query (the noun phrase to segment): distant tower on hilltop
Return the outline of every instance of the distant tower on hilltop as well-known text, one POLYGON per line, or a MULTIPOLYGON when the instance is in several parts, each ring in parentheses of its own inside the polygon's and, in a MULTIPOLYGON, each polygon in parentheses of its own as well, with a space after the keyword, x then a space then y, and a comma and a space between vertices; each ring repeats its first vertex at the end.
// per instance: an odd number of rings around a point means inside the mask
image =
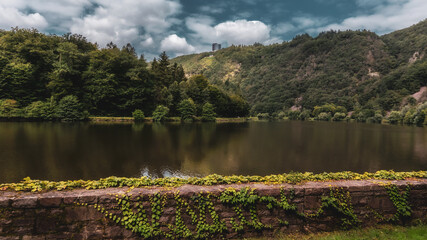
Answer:
POLYGON ((212 50, 213 52, 221 49, 221 44, 215 43, 213 43, 212 46, 212 50))

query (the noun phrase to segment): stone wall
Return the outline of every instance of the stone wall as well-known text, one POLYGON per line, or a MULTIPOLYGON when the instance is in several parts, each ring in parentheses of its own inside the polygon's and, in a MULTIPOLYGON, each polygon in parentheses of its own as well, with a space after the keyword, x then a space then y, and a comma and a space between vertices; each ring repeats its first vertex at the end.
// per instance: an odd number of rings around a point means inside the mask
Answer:
POLYGON ((409 180, 407 181, 349 181, 327 182, 310 182, 298 185, 277 185, 255 184, 209 186, 184 186, 176 188, 116 188, 96 190, 53 191, 44 193, 29 193, 0 191, 0 239, 141 239, 143 235, 127 230, 125 226, 131 227, 136 221, 124 220, 123 209, 131 209, 135 217, 139 213, 145 213, 147 217, 140 216, 137 221, 147 220, 139 230, 144 232, 148 229, 161 232, 160 239, 187 233, 194 237, 197 233, 205 234, 203 227, 211 226, 210 230, 214 232, 210 238, 234 238, 264 236, 270 236, 278 233, 332 231, 343 227, 368 226, 392 221, 403 224, 427 220, 427 180, 409 180), (236 196, 232 197, 232 201, 227 202, 219 196, 225 192, 233 193, 232 189, 236 189, 236 196), (405 203, 405 193, 408 193, 405 206, 410 206, 409 212, 396 208, 398 201, 405 203), (157 196, 159 219, 152 219, 152 208, 156 201, 157 196), (246 189, 246 197, 251 194, 252 198, 236 197, 241 189, 246 189), (333 205, 346 206, 348 215, 333 205), (390 186, 397 186, 398 191, 390 191, 390 186), (275 199, 262 197, 275 197, 277 204, 270 205, 275 199), (215 226, 226 226, 222 230, 215 229, 215 226), (128 201, 119 203, 123 198, 128 201))

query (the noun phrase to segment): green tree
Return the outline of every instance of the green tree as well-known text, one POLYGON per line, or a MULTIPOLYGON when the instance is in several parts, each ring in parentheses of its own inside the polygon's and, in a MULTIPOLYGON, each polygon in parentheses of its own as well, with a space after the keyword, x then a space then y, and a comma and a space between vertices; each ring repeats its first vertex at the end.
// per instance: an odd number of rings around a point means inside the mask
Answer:
POLYGON ((297 110, 293 111, 294 110, 289 110, 288 112, 287 110, 287 114, 286 112, 288 118, 291 120, 295 120, 299 119, 299 117, 301 113, 301 112, 297 110))
POLYGON ((158 105, 152 115, 153 115, 153 121, 158 122, 164 121, 169 112, 169 108, 165 106, 161 105, 158 105))
POLYGON ((57 51, 58 53, 57 58, 57 62, 53 63, 54 68, 49 77, 50 81, 46 87, 51 90, 52 96, 56 99, 60 99, 65 96, 71 94, 77 94, 82 96, 81 90, 83 86, 83 72, 87 70, 88 60, 87 54, 81 53, 78 48, 74 43, 68 42, 63 42, 58 45, 57 51))
POLYGON ((393 124, 397 124, 401 122, 402 120, 402 116, 400 112, 396 111, 392 111, 388 117, 388 119, 389 123, 393 124))
POLYGON ((305 110, 301 112, 298 118, 300 120, 304 120, 302 121, 307 120, 310 118, 311 111, 309 110, 305 110))
POLYGON ((53 101, 49 102, 37 101, 32 103, 25 108, 25 113, 26 117, 43 119, 44 120, 51 120, 54 118, 55 110, 55 105, 53 101))
POLYGON ((179 109, 181 119, 185 121, 193 120, 193 118, 196 112, 196 106, 194 102, 190 97, 189 99, 188 99, 181 101, 178 107, 178 111, 179 109))
POLYGON ((17 115, 17 113, 19 110, 18 103, 16 100, 10 99, 2 99, 4 100, 0 100, 0 116, 8 117, 12 117, 17 115))
POLYGON ((13 59, 0 70, 0 97, 2 98, 17 99, 25 104, 29 103, 35 99, 37 99, 31 91, 31 83, 33 76, 33 66, 29 63, 24 63, 24 61, 20 59, 13 59))
POLYGON ((202 110, 202 121, 210 122, 214 122, 216 119, 216 114, 214 110, 214 106, 208 102, 204 104, 202 110))
POLYGON ((341 112, 336 112, 333 117, 332 120, 335 121, 342 121, 346 118, 346 114, 341 112))
POLYGON ((138 109, 136 109, 132 114, 133 117, 135 122, 143 122, 145 120, 145 116, 142 110, 138 109))
POLYGON ((69 96, 66 96, 61 99, 56 107, 55 112, 57 117, 63 121, 77 121, 86 119, 88 116, 87 112, 83 111, 81 104, 79 102, 77 97, 72 95, 67 95, 69 96))
POLYGON ((318 115, 316 118, 316 120, 325 121, 330 121, 331 119, 331 114, 326 112, 323 112, 319 114, 318 115))

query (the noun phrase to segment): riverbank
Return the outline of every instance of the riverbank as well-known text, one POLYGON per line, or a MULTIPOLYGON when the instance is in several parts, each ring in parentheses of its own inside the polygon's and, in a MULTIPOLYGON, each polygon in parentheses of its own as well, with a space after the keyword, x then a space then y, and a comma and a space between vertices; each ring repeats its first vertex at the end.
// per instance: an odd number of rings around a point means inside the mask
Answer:
MULTIPOLYGON (((55 238, 104 239, 175 238, 200 239, 228 239, 262 237, 269 237, 285 234, 311 233, 335 231, 341 229, 361 228, 385 223, 406 224, 427 221, 427 202, 425 197, 427 193, 427 179, 408 179, 406 180, 358 180, 311 182, 296 184, 243 183, 206 186, 185 184, 174 187, 147 186, 94 189, 80 189, 60 191, 32 192, 0 191, 0 237, 11 240, 19 236, 34 239, 55 238)), ((116 182, 110 179, 111 186, 116 182)), ((173 182, 178 179, 169 179, 173 182)))
MULTIPOLYGON (((89 121, 91 122, 100 123, 131 123, 135 122, 133 117, 89 117, 89 121)), ((253 117, 251 118, 244 117, 242 118, 216 118, 216 123, 240 122, 255 121, 258 119, 253 117)), ((165 122, 181 122, 181 118, 179 117, 169 117, 165 119, 165 122)), ((146 117, 143 122, 145 122, 149 123, 153 122, 153 118, 151 117, 146 117)), ((202 122, 201 118, 196 118, 192 121, 197 122, 202 122)))
MULTIPOLYGON (((292 119, 285 117, 282 119, 265 118, 255 117, 238 117, 236 118, 216 118, 215 121, 217 123, 230 123, 253 122, 283 121, 291 121, 292 119)), ((135 121, 133 117, 96 117, 94 116, 78 122, 82 122, 103 123, 134 123, 135 121)), ((61 120, 47 120, 39 118, 21 117, 0 117, 0 122, 61 122, 61 120)), ((398 123, 392 123, 387 119, 383 119, 379 122, 366 122, 371 124, 394 125, 416 126, 421 127, 427 125, 427 121, 423 124, 419 125, 398 123)), ((180 117, 167 117, 164 122, 177 123, 183 122, 180 117)), ((359 122, 355 119, 345 119, 343 120, 329 120, 326 122, 359 122)), ((152 117, 145 117, 142 122, 147 123, 153 123, 154 121, 152 117)), ((313 118, 309 118, 307 119, 298 121, 310 121, 308 122, 316 121, 325 122, 325 120, 320 120, 313 118)), ((198 123, 202 121, 200 117, 195 117, 192 122, 198 123)))

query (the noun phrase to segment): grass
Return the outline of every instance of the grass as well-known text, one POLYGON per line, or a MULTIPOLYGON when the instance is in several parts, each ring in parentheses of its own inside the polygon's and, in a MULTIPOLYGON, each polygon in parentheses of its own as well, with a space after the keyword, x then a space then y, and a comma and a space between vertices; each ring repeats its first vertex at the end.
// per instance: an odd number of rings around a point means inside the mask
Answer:
POLYGON ((279 235, 273 238, 259 238, 247 239, 250 240, 262 240, 267 239, 290 240, 333 240, 380 240, 384 239, 389 240, 423 240, 427 239, 427 225, 422 225, 407 227, 386 225, 384 226, 378 226, 374 228, 360 229, 353 230, 347 231, 341 231, 326 233, 303 235, 304 234, 284 235, 279 235))

